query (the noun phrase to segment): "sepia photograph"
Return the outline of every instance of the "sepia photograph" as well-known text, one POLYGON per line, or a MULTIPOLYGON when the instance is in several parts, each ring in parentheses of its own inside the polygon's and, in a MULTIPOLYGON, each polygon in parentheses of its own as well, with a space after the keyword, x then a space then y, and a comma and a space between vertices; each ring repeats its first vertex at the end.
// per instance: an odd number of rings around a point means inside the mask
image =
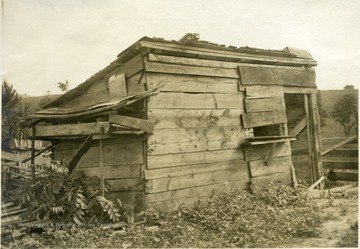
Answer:
POLYGON ((1 248, 268 248, 358 248, 358 157, 358 101, 360 81, 360 0, 253 0, 105 0, 1 0, 1 56, 0 65, 2 85, 1 140, 1 248))

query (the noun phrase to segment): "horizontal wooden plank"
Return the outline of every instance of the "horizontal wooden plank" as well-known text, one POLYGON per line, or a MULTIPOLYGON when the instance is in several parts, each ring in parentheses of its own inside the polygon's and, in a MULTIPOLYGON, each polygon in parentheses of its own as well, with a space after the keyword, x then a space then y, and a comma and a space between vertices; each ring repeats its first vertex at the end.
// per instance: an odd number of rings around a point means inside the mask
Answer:
POLYGON ((142 142, 131 142, 133 143, 121 144, 104 144, 104 165, 107 166, 113 165, 134 164, 140 164, 144 163, 144 157, 143 146, 142 142))
POLYGON ((210 76, 228 78, 232 78, 239 79, 239 74, 237 70, 233 68, 213 68, 193 66, 181 65, 175 64, 171 64, 152 62, 145 62, 145 70, 148 72, 153 72, 173 74, 190 75, 206 76, 210 76))
POLYGON ((109 132, 110 124, 109 122, 95 122, 91 123, 87 123, 67 124, 58 125, 40 126, 42 125, 35 126, 35 137, 44 137, 65 136, 81 136, 81 135, 85 136, 91 134, 107 133, 109 132))
POLYGON ((147 181, 145 189, 146 193, 152 193, 168 191, 187 188, 192 187, 224 182, 237 180, 242 179, 248 179, 249 175, 248 169, 246 163, 243 161, 237 161, 235 162, 227 162, 228 166, 226 169, 210 172, 206 172, 197 174, 193 174, 181 176, 169 177, 165 178, 153 179, 147 181))
POLYGON ((131 178, 129 179, 121 179, 105 180, 110 186, 110 190, 115 192, 120 191, 133 191, 135 190, 140 191, 144 189, 144 180, 140 178, 131 178))
POLYGON ((286 112, 285 110, 280 110, 278 111, 265 112, 253 113, 246 113, 242 114, 242 117, 244 128, 250 128, 263 126, 272 125, 276 124, 287 123, 287 119, 286 112))
POLYGON ((254 85, 250 86, 246 86, 246 98, 259 98, 278 97, 283 97, 284 95, 282 86, 269 86, 257 85, 254 85))
POLYGON ((243 93, 233 94, 200 94, 178 93, 169 93, 160 93, 149 98, 148 107, 150 109, 214 109, 235 109, 244 110, 243 93))
POLYGON ((173 154, 155 155, 154 156, 150 155, 147 156, 147 169, 153 169, 164 168, 181 166, 186 165, 190 165, 204 163, 221 162, 235 160, 240 160, 244 159, 243 153, 243 149, 227 149, 223 150, 203 151, 196 152, 186 153, 173 154))
POLYGON ((248 145, 249 144, 253 146, 257 145, 272 144, 277 143, 281 143, 289 141, 293 141, 297 139, 295 138, 284 138, 282 139, 274 139, 259 141, 248 141, 248 145))
POLYGON ((107 166, 102 168, 98 167, 90 168, 84 168, 80 170, 82 170, 90 176, 99 176, 103 175, 105 179, 129 178, 138 178, 140 177, 141 165, 139 164, 136 164, 132 165, 119 165, 107 166))
POLYGON ((1 152, 1 158, 7 160, 16 162, 20 162, 28 158, 29 158, 29 156, 18 154, 2 151, 1 152))
POLYGON ((177 167, 166 168, 158 169, 145 170, 145 178, 146 180, 162 178, 170 178, 178 176, 190 175, 208 172, 217 171, 227 170, 229 166, 229 164, 237 164, 241 165, 245 167, 246 163, 244 160, 236 160, 232 161, 220 162, 202 163, 191 165, 185 165, 177 167))
POLYGON ((358 158, 342 158, 336 157, 338 158, 332 157, 328 157, 326 158, 322 158, 322 160, 323 168, 334 169, 358 169, 358 158))
POLYGON ((240 179, 240 180, 208 185, 189 188, 171 191, 156 193, 147 194, 146 196, 148 203, 151 208, 167 208, 173 204, 191 204, 196 201, 203 198, 207 198, 214 194, 220 193, 225 191, 229 191, 232 189, 244 189, 248 186, 249 179, 240 179))
MULTIPOLYGON (((244 147, 245 151, 245 158, 247 162, 261 160, 266 160, 272 146, 271 144, 267 144, 263 145, 257 145, 255 146, 247 145, 244 147)), ((276 147, 273 156, 276 157, 288 156, 291 155, 291 149, 290 142, 286 142, 284 143, 278 143, 276 147)))
POLYGON ((358 182, 359 178, 358 173, 350 172, 352 173, 348 172, 350 173, 344 172, 336 172, 335 170, 335 172, 337 176, 337 180, 340 181, 351 181, 358 182))
POLYGON ((315 81, 315 69, 311 68, 297 67, 281 67, 275 66, 253 65, 246 65, 242 66, 239 66, 239 69, 241 77, 241 83, 244 85, 279 85, 302 86, 316 86, 315 81))
POLYGON ((109 117, 109 121, 116 124, 127 127, 137 129, 139 129, 143 131, 151 134, 153 130, 154 126, 154 123, 150 121, 143 119, 134 118, 120 115, 110 115, 109 117))
POLYGON ((163 129, 159 135, 149 137, 148 146, 148 155, 157 155, 171 153, 179 153, 226 149, 235 149, 245 142, 245 138, 250 131, 237 127, 212 127, 207 129, 203 128, 170 129, 163 129))
POLYGON ((278 97, 274 98, 263 98, 249 99, 245 99, 245 105, 246 113, 251 113, 264 112, 271 111, 286 110, 284 98, 282 97, 278 97))
POLYGON ((270 165, 266 165, 266 160, 262 160, 249 162, 250 169, 252 177, 267 176, 274 174, 281 173, 283 173, 291 175, 291 167, 292 163, 290 155, 285 157, 273 158, 272 164, 270 165))
POLYGON ((251 178, 251 183, 252 183, 251 187, 252 191, 258 192, 263 190, 266 185, 272 183, 277 185, 282 184, 280 185, 285 185, 289 184, 292 180, 291 178, 291 174, 282 172, 278 172, 280 173, 275 173, 271 175, 263 176, 262 176, 251 178))
POLYGON ((295 94, 317 94, 318 92, 318 88, 317 90, 316 86, 309 87, 301 86, 302 87, 294 86, 283 86, 283 91, 284 93, 295 94))
POLYGON ((242 110, 230 109, 213 110, 205 109, 200 110, 184 109, 152 109, 148 111, 148 120, 155 122, 155 126, 154 129, 173 128, 205 127, 224 126, 241 126, 241 117, 242 110))
POLYGON ((187 75, 170 74, 152 73, 147 73, 146 76, 148 86, 150 89, 154 88, 159 87, 160 91, 165 92, 181 92, 204 93, 238 93, 238 79, 232 79, 226 78, 214 77, 187 75))

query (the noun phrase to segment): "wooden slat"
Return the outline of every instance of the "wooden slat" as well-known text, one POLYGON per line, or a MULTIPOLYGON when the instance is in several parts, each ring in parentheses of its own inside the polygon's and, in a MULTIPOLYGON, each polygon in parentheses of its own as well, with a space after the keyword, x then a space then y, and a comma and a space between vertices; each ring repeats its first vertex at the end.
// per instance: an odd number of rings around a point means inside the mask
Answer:
MULTIPOLYGON (((266 160, 267 157, 270 149, 271 148, 271 144, 267 144, 265 145, 259 145, 253 146, 249 145, 245 146, 245 158, 247 162, 259 160, 266 160)), ((284 142, 286 143, 281 143, 277 145, 275 150, 274 153, 274 157, 278 157, 287 156, 291 155, 291 149, 290 142, 284 142)))
POLYGON ((192 128, 182 129, 176 129, 160 130, 163 132, 158 137, 154 136, 149 138, 148 149, 148 155, 156 155, 172 153, 180 153, 212 150, 229 149, 236 149, 244 142, 244 138, 247 137, 248 130, 244 130, 239 127, 213 127, 205 130, 201 128, 197 129, 192 128), (168 134, 168 137, 165 135, 168 134))
POLYGON ((357 139, 357 136, 354 136, 350 137, 334 145, 329 148, 328 148, 321 153, 321 156, 323 156, 332 151, 348 143, 357 139))
POLYGON ((204 93, 238 93, 238 79, 232 79, 226 78, 214 77, 187 75, 170 74, 154 73, 147 73, 146 76, 148 87, 151 88, 159 87, 162 92, 181 92, 204 93))
POLYGON ((252 85, 250 86, 246 86, 246 98, 259 98, 278 97, 284 97, 283 88, 282 86, 270 86, 256 85, 252 85))
POLYGON ((252 113, 263 112, 272 111, 285 110, 285 102, 283 97, 279 97, 275 98, 269 98, 249 99, 245 99, 245 105, 246 113, 252 113))
POLYGON ((126 144, 107 144, 104 140, 104 165, 107 166, 115 165, 130 164, 140 164, 144 163, 143 149, 142 142, 140 141, 136 141, 130 142, 126 144))
POLYGON ((109 87, 110 100, 113 100, 122 98, 127 96, 128 95, 127 92, 126 83, 125 74, 121 73, 119 74, 115 74, 110 77, 108 81, 109 87))
POLYGON ((250 169, 252 177, 267 176, 274 174, 281 173, 289 174, 291 177, 291 164, 292 164, 290 155, 286 157, 274 158, 273 159, 273 163, 270 165, 266 165, 266 160, 262 160, 249 162, 250 169))
POLYGON ((88 123, 68 124, 58 125, 40 126, 36 126, 35 129, 35 137, 45 137, 68 136, 86 136, 90 134, 97 134, 101 133, 101 129, 103 126, 103 129, 102 129, 104 133, 108 133, 110 127, 110 123, 108 122, 97 122, 99 123, 93 122, 95 123, 88 123))
POLYGON ((169 64, 153 62, 145 62, 145 70, 148 72, 152 72, 172 74, 193 75, 204 76, 208 76, 228 78, 233 78, 238 79, 239 75, 236 69, 220 68, 212 68, 193 66, 181 65, 169 64))
POLYGON ((335 172, 337 176, 337 180, 340 181, 351 181, 358 182, 359 177, 358 174, 359 173, 355 173, 339 172, 335 172))
POLYGON ((324 168, 335 169, 358 169, 358 159, 356 158, 334 158, 331 157, 327 158, 323 158, 322 160, 323 166, 324 168))
POLYGON ((140 177, 140 173, 141 165, 137 165, 133 164, 135 165, 120 165, 106 166, 102 169, 98 167, 92 168, 84 168, 80 170, 82 170, 86 173, 91 176, 96 176, 103 175, 105 179, 122 178, 138 178, 140 177))
POLYGON ((152 134, 153 129, 154 127, 154 123, 150 121, 142 119, 135 118, 119 115, 110 115, 109 117, 109 121, 113 123, 117 124, 131 128, 139 129, 145 132, 152 134))
POLYGON ((148 107, 150 109, 240 109, 240 110, 244 109, 243 97, 242 93, 234 94, 198 94, 176 93, 160 93, 149 98, 148 107))
POLYGON ((147 158, 147 165, 148 169, 166 168, 171 167, 175 167, 185 165, 190 165, 204 163, 221 162, 235 160, 240 160, 244 159, 243 152, 241 149, 227 149, 225 150, 201 151, 197 152, 185 153, 174 154, 154 155, 156 156, 148 155, 147 158))
POLYGON ((244 128, 250 128, 262 126, 272 125, 276 124, 287 123, 286 111, 284 110, 280 110, 278 111, 265 112, 253 113, 246 113, 242 114, 242 118, 244 126, 244 128))
POLYGON ((145 170, 145 178, 146 180, 162 178, 169 178, 186 175, 191 175, 208 172, 217 171, 227 170, 229 166, 233 164, 244 165, 246 164, 244 160, 236 160, 234 161, 220 162, 202 163, 191 165, 168 168, 158 169, 145 170))
POLYGON ((75 168, 83 155, 88 151, 94 142, 92 139, 92 135, 90 134, 85 140, 83 144, 82 144, 69 163, 69 165, 68 167, 70 172, 72 172, 75 168))
POLYGON ((257 141, 250 141, 248 142, 249 144, 255 146, 253 145, 258 145, 271 144, 284 142, 297 140, 295 139, 297 138, 284 138, 282 139, 275 139, 271 140, 257 141))
POLYGON ((192 187, 206 185, 231 181, 242 179, 248 179, 248 169, 246 164, 243 160, 243 165, 241 165, 241 161, 227 163, 229 167, 225 170, 206 172, 197 174, 172 177, 148 180, 146 187, 146 193, 152 193, 168 191, 187 188, 192 187))
POLYGON ((117 192, 118 191, 133 191, 135 190, 140 191, 144 189, 144 183, 142 179, 140 178, 133 178, 129 179, 120 179, 106 180, 106 182, 110 185, 111 189, 111 191, 117 192))
POLYGON ((262 65, 246 65, 242 66, 239 66, 239 69, 241 77, 241 83, 244 85, 279 85, 302 86, 315 86, 315 71, 313 68, 293 67, 264 66, 262 65))
POLYGON ((306 118, 305 116, 289 133, 289 135, 296 136, 304 129, 305 129, 307 123, 306 118))
POLYGON ((154 129, 173 128, 205 127, 224 126, 241 126, 241 121, 240 116, 243 110, 230 109, 214 110, 208 109, 197 110, 185 109, 153 109, 148 111, 148 120, 152 121, 156 123, 154 129))

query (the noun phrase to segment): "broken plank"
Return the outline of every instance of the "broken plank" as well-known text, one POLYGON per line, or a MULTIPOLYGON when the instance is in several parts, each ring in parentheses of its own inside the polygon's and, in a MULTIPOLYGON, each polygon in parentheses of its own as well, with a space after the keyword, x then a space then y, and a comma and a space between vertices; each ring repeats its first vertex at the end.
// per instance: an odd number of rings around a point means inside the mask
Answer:
POLYGON ((154 127, 154 123, 150 121, 142 119, 134 118, 126 116, 118 115, 110 115, 109 117, 109 121, 116 124, 123 126, 129 127, 130 128, 139 129, 145 132, 152 134, 153 129, 154 127))
POLYGON ((155 169, 175 167, 185 165, 189 165, 205 163, 221 162, 235 160, 240 160, 244 159, 244 157, 242 149, 226 149, 222 150, 204 151, 184 153, 173 154, 155 155, 147 155, 147 169, 155 169))
POLYGON ((272 125, 276 124, 287 123, 286 111, 284 110, 280 110, 278 111, 263 112, 255 113, 246 113, 242 114, 242 118, 244 126, 244 128, 250 128, 262 126, 272 125))
POLYGON ((285 173, 290 175, 291 177, 291 164, 292 164, 290 155, 285 157, 275 158, 273 158, 273 161, 272 165, 266 165, 266 160, 262 160, 249 162, 250 169, 252 177, 265 176, 271 175, 277 173, 285 173))
POLYGON ((69 124, 55 125, 41 126, 39 125, 35 127, 35 137, 70 136, 86 136, 90 134, 93 134, 108 133, 110 127, 110 123, 108 122, 95 122, 91 123, 85 123, 69 124))
POLYGON ((148 72, 154 72, 172 74, 192 75, 209 76, 229 78, 233 78, 238 79, 239 75, 236 69, 232 68, 228 69, 229 68, 213 68, 194 66, 168 64, 153 62, 145 62, 145 70, 148 72))
POLYGON ((277 97, 275 98, 262 98, 250 99, 246 98, 245 101, 245 105, 246 113, 253 113, 262 112, 273 111, 284 110, 286 109, 285 104, 284 98, 282 97, 277 97))
POLYGON ((274 66, 254 65, 250 65, 239 66, 240 77, 242 85, 269 85, 308 86, 315 86, 315 68, 295 67, 282 67, 274 66))
POLYGON ((231 94, 212 94, 208 93, 200 94, 178 93, 172 93, 160 93, 150 98, 148 104, 148 109, 235 109, 244 110, 243 93, 231 94))

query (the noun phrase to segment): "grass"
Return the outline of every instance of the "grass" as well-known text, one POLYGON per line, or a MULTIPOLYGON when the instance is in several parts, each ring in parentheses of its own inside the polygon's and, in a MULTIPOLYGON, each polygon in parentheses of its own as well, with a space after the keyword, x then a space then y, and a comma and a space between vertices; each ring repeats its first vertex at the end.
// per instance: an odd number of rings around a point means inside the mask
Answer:
POLYGON ((320 214, 320 208, 307 194, 305 189, 294 189, 284 186, 269 186, 262 192, 252 194, 236 190, 226 193, 220 193, 205 201, 197 202, 194 207, 177 206, 168 211, 161 211, 149 210, 146 215, 148 221, 143 225, 139 225, 132 229, 126 229, 118 231, 106 230, 99 228, 84 228, 72 227, 64 229, 48 227, 41 233, 26 233, 17 243, 19 247, 48 247, 52 248, 87 247, 136 247, 140 248, 189 247, 270 247, 276 244, 289 242, 294 238, 305 238, 318 236, 316 228, 325 219, 320 214))

